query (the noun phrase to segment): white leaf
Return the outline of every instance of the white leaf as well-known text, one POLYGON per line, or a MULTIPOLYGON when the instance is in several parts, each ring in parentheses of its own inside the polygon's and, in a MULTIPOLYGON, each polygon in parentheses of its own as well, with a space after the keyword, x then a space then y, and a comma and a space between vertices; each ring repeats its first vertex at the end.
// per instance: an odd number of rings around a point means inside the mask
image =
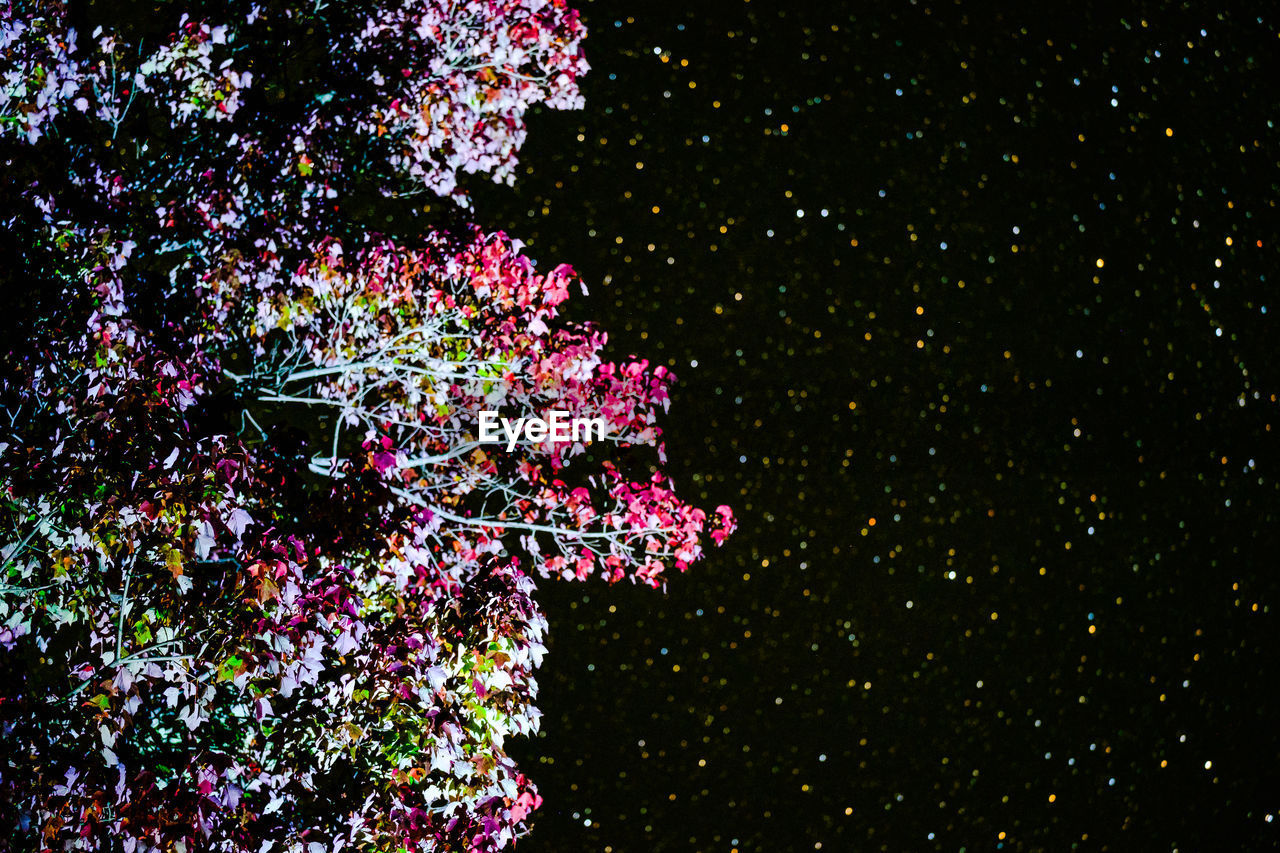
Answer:
POLYGON ((238 539, 243 533, 247 526, 253 523, 252 517, 243 508, 238 508, 231 512, 226 521, 227 525, 238 539))

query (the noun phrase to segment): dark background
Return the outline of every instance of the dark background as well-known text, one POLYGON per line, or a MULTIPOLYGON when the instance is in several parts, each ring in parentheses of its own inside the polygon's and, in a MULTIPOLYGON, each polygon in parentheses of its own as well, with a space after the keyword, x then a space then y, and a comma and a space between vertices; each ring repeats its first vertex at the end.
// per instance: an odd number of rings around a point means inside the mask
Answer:
POLYGON ((680 378, 666 425, 672 472, 685 495, 708 507, 730 502, 742 521, 737 536, 661 593, 623 586, 541 584, 553 634, 542 680, 543 736, 512 747, 547 799, 523 851, 1274 850, 1280 824, 1280 768, 1274 712, 1277 494, 1275 324, 1278 39, 1272 11, 1220 12, 1174 4, 1019 4, 1010 12, 965 3, 579 2, 589 27, 585 112, 534 114, 514 189, 473 182, 478 222, 525 239, 542 265, 571 262, 593 289, 570 312, 608 328, 616 357, 637 353, 673 366, 680 378))

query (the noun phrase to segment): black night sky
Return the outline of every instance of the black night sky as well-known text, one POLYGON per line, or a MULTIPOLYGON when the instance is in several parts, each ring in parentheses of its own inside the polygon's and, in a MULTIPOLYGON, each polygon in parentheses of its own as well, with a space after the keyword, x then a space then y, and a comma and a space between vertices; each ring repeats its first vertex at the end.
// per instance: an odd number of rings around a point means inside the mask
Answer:
POLYGON ((1018 4, 1003 14, 969 3, 625 2, 581 3, 589 29, 585 112, 535 114, 516 187, 477 186, 476 221, 525 239, 541 264, 572 263, 593 289, 571 312, 608 328, 616 357, 636 353, 671 365, 680 377, 667 425, 671 472, 690 499, 735 506, 741 531, 666 590, 542 583, 553 638, 540 680, 544 735, 513 748, 548 800, 523 851, 1260 850, 1280 839, 1276 679, 1277 376, 1272 355, 1277 224, 1277 29, 1273 12, 1216 12, 1201 4, 1018 4))

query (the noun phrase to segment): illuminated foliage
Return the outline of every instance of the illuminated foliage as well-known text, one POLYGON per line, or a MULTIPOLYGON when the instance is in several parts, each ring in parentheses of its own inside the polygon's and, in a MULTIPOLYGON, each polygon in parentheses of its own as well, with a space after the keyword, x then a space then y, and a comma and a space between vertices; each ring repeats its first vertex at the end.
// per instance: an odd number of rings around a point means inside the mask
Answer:
POLYGON ((4 353, 0 552, 0 849, 166 851, 500 850, 524 832, 541 798, 505 752, 505 739, 537 730, 536 679, 547 625, 533 597, 535 578, 631 580, 653 586, 700 558, 702 533, 719 543, 734 527, 727 507, 709 516, 679 500, 659 470, 631 476, 607 457, 616 448, 659 445, 670 374, 644 362, 606 363, 603 332, 559 321, 558 308, 578 282, 568 266, 541 273, 508 237, 453 223, 404 239, 368 232, 344 214, 345 200, 372 186, 383 196, 430 191, 459 211, 470 205, 457 176, 479 172, 509 183, 530 105, 577 108, 583 26, 561 2, 375 2, 298 10, 275 3, 226 2, 176 11, 168 32, 78 32, 62 3, 32 2, 0 9, 0 148, 5 164, 3 224, 15 244, 6 275, 15 297, 4 353), (481 408, 534 416, 556 409, 607 420, 606 441, 501 448, 474 440, 481 408), (313 59, 309 77, 287 80, 276 59, 290 52, 313 59))

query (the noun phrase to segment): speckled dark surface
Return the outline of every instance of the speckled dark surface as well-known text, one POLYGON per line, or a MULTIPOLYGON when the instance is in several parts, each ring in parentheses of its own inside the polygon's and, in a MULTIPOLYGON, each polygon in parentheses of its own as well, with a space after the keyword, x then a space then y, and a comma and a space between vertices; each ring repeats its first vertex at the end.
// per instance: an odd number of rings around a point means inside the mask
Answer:
POLYGON ((670 363, 681 378, 667 425, 672 472, 688 496, 737 508, 741 532, 666 591, 543 583, 553 640, 541 678, 545 736, 515 747, 547 799, 524 853, 575 851, 1267 850, 1277 845, 1280 802, 1276 725, 1276 435, 1277 109, 1280 46, 1273 14, 1218 13, 1193 4, 1018 4, 1004 15, 967 3, 588 2, 586 112, 535 116, 517 187, 478 189, 478 221, 525 238, 543 264, 573 263, 593 289, 572 310, 609 328, 616 350, 670 363))

